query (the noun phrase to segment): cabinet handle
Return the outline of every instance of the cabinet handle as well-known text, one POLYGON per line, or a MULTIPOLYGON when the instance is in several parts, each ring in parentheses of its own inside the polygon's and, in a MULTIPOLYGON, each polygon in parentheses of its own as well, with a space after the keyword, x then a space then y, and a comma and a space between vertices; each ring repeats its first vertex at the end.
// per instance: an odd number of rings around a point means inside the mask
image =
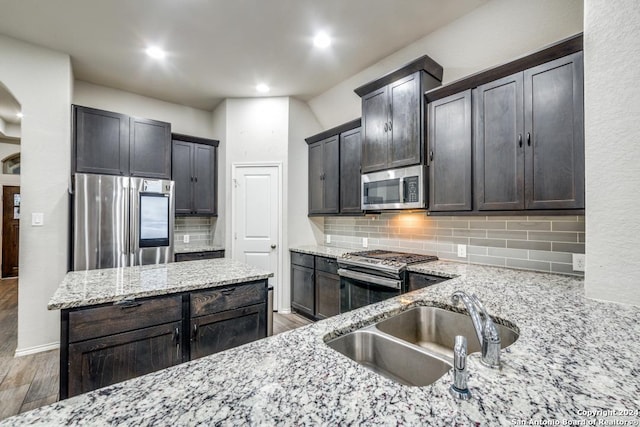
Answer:
POLYGON ((220 292, 224 295, 227 296, 235 292, 236 288, 229 288, 228 289, 224 289, 220 292))
POLYGON ((194 177, 190 177, 190 181, 193 182, 194 181, 194 177))
POLYGON ((388 123, 385 123, 384 128, 384 132, 388 132, 388 123))
POLYGON ((180 332, 179 327, 176 327, 174 333, 174 338, 176 342, 176 359, 179 360, 181 359, 180 354, 180 332))
POLYGON ((518 134, 518 143, 519 147, 522 147, 523 145, 522 138, 522 134, 518 134))
POLYGON ((118 306, 122 309, 127 309, 137 307, 143 305, 141 304, 143 303, 132 300, 125 300, 114 303, 114 305, 118 306))
POLYGON ((196 177, 194 177, 194 181, 197 183, 198 182, 198 178, 196 177))
POLYGON ((433 161, 434 155, 433 151, 431 150, 429 154, 429 157, 430 161, 433 161))
POLYGON ((199 325, 195 324, 193 326, 193 336, 192 341, 197 341, 198 337, 198 326, 199 325))
POLYGON ((527 133, 527 145, 530 146, 531 146, 531 135, 528 131, 527 133))
POLYGON ((389 122, 388 125, 388 130, 391 131, 392 129, 392 122, 389 122))

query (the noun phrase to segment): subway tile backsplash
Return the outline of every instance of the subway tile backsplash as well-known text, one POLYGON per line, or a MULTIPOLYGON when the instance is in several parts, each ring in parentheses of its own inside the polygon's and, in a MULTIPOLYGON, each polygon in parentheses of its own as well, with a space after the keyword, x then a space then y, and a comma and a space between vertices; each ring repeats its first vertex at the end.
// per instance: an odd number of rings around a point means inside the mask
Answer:
POLYGON ((211 245, 215 231, 217 217, 175 217, 174 240, 175 244, 182 244, 184 235, 189 235, 190 243, 195 243, 205 245, 211 245))
POLYGON ((584 274, 572 270, 572 253, 584 253, 585 239, 585 227, 584 216, 488 216, 484 217, 428 216, 422 213, 398 213, 355 217, 326 217, 324 223, 324 235, 331 235, 331 245, 362 250, 362 237, 368 238, 368 249, 391 249, 438 255, 441 259, 576 275, 584 274), (467 258, 458 258, 457 253, 457 244, 467 245, 467 258))

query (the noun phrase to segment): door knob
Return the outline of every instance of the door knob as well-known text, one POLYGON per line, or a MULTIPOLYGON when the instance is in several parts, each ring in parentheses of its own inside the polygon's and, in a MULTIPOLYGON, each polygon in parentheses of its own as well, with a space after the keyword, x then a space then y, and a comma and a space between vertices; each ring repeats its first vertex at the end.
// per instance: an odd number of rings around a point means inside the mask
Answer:
POLYGON ((276 245, 275 244, 271 244, 270 248, 271 246, 271 249, 275 249, 276 247, 276 245))

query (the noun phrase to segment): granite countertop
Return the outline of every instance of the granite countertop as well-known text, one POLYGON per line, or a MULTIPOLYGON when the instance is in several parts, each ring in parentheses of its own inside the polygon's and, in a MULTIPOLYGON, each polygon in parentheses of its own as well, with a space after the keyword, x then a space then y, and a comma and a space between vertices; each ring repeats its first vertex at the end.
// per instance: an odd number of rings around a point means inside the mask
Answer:
POLYGON ((147 297, 216 287, 273 277, 272 273, 226 258, 192 261, 154 265, 68 272, 48 304, 48 310, 63 309, 86 306, 118 301, 125 299, 147 297))
POLYGON ((343 248, 326 246, 318 245, 304 245, 290 248, 290 251, 320 256, 331 258, 335 258, 339 257, 345 253, 351 252, 355 252, 357 250, 343 248))
MULTIPOLYGON (((7 425, 34 424, 47 425, 54 424, 191 425, 195 424, 252 425, 333 425, 354 424, 377 425, 523 425, 531 420, 539 422, 604 419, 585 412, 597 410, 640 410, 640 394, 640 308, 585 299, 582 278, 440 261, 412 267, 417 270, 456 278, 445 282, 233 349, 88 393, 4 420, 7 425), (352 361, 327 346, 325 340, 370 324, 414 306, 427 305, 450 307, 450 295, 458 289, 477 294, 491 314, 515 325, 520 331, 520 338, 501 354, 503 365, 500 371, 481 366, 478 353, 468 356, 469 383, 472 399, 465 402, 456 401, 449 394, 450 376, 446 375, 428 387, 409 387, 393 382, 352 361)), ((628 419, 639 421, 637 414, 628 419)))
POLYGON ((174 246, 174 253, 187 253, 202 252, 217 251, 224 250, 223 246, 212 245, 202 244, 179 244, 174 246))

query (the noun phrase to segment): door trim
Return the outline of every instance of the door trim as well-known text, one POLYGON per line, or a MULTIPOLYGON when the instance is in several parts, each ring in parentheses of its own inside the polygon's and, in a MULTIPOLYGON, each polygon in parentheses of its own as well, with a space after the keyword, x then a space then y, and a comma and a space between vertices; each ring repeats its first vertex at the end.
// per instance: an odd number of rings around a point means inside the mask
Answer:
POLYGON ((278 260, 275 274, 278 279, 274 286, 274 303, 273 310, 277 311, 282 307, 287 307, 286 302, 282 300, 284 287, 283 277, 282 272, 286 270, 284 269, 283 236, 283 215, 284 211, 283 198, 283 176, 282 172, 283 166, 283 162, 232 162, 231 167, 231 205, 229 210, 231 218, 231 231, 230 240, 231 244, 230 253, 232 259, 235 252, 235 242, 234 235, 236 231, 236 216, 234 211, 235 207, 236 199, 235 185, 239 169, 254 168, 265 168, 276 167, 278 187, 277 190, 278 197, 277 210, 278 226, 277 239, 278 239, 276 252, 278 257, 278 260))

